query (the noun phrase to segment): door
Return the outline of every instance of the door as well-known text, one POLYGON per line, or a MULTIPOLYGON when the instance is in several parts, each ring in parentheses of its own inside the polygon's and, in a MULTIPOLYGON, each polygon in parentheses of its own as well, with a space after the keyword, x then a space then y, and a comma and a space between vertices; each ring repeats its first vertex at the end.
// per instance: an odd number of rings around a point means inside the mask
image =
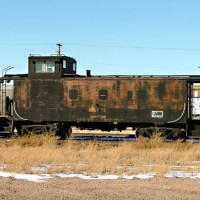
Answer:
POLYGON ((37 122, 46 121, 60 121, 61 117, 60 112, 61 112, 62 102, 63 92, 62 85, 59 80, 32 80, 30 93, 31 105, 30 119, 33 121, 37 122))
POLYGON ((190 86, 190 95, 191 99, 190 97, 191 113, 190 111, 191 119, 194 120, 200 120, 200 83, 191 83, 190 86))

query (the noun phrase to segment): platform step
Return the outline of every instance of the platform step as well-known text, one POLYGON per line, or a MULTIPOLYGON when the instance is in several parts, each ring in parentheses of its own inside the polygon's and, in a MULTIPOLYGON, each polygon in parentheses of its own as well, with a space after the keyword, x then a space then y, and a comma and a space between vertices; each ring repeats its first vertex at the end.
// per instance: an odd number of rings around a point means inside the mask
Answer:
POLYGON ((11 132, 9 131, 10 132, 6 131, 0 131, 0 138, 8 138, 12 136, 11 132))

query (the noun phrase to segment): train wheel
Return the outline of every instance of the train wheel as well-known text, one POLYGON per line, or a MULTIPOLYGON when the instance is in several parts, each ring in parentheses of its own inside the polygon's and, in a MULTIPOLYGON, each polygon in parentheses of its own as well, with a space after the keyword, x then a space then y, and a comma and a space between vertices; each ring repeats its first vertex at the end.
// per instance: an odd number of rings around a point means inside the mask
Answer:
POLYGON ((147 128, 138 128, 136 131, 136 138, 139 138, 141 136, 148 138, 156 139, 160 138, 172 140, 180 139, 184 139, 186 136, 185 130, 183 129, 176 128, 158 127, 149 127, 147 128))
POLYGON ((136 131, 136 138, 139 138, 141 136, 148 138, 151 138, 153 134, 153 128, 149 127, 151 128, 138 128, 136 131))
POLYGON ((144 137, 144 128, 137 128, 136 131, 136 135, 135 133, 136 137, 137 138, 138 138, 142 136, 144 137))
POLYGON ((34 126, 32 130, 33 133, 36 134, 43 134, 47 132, 46 127, 47 126, 34 126))
POLYGON ((28 134, 33 133, 33 128, 29 126, 23 126, 25 125, 21 126, 20 135, 23 136, 28 134))
POLYGON ((47 132, 52 133, 50 134, 56 135, 58 131, 58 124, 56 123, 52 123, 54 124, 48 124, 47 127, 47 132))

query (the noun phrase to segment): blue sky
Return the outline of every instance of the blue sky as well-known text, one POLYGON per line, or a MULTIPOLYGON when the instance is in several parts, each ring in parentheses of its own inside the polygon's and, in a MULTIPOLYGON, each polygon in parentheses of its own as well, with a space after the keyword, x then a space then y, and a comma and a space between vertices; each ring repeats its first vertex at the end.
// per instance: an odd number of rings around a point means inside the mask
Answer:
POLYGON ((78 63, 78 74, 85 74, 85 69, 91 69, 93 75, 113 74, 118 75, 130 75, 179 74, 200 74, 200 40, 200 0, 92 0, 5 0, 7 1, 0 0, 0 70, 9 65, 14 66, 12 73, 27 73, 27 59, 30 54, 35 54, 48 55, 55 54, 57 50, 56 43, 63 43, 62 52, 63 54, 74 57, 78 63))

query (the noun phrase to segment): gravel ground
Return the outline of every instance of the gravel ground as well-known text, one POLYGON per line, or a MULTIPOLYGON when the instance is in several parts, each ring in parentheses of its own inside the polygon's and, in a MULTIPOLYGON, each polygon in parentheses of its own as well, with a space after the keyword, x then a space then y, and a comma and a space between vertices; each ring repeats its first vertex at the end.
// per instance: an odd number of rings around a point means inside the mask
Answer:
POLYGON ((169 179, 165 178, 161 179, 157 179, 155 178, 147 180, 136 179, 128 180, 123 179, 113 180, 86 180, 75 178, 57 178, 59 177, 48 180, 48 181, 44 183, 38 183, 20 180, 17 180, 13 178, 0 178, 0 199, 3 200, 16 199, 23 200, 27 199, 56 200, 72 199, 83 200, 89 200, 100 199, 104 200, 111 199, 116 200, 121 199, 125 200, 126 199, 155 199, 168 199, 172 200, 177 199, 200 199, 200 179, 187 179, 175 178, 169 179))

